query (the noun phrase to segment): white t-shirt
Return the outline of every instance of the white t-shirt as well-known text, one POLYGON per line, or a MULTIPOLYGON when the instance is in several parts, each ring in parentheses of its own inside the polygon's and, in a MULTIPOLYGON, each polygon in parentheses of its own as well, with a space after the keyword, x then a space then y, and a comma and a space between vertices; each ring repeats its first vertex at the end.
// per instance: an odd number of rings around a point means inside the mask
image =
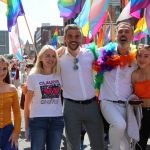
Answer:
POLYGON ((61 77, 57 75, 51 74, 53 75, 32 74, 28 76, 27 82, 27 86, 28 90, 30 90, 34 92, 31 104, 30 117, 30 118, 37 117, 51 117, 62 116, 62 112, 61 95, 61 77))

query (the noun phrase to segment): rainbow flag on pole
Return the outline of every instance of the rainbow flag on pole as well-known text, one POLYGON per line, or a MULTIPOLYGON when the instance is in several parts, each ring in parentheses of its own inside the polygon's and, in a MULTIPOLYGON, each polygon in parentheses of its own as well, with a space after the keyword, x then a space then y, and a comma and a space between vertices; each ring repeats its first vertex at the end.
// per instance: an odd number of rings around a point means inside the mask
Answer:
POLYGON ((58 43, 58 26, 56 26, 56 27, 52 40, 51 38, 51 43, 50 44, 56 48, 58 43))
POLYGON ((7 0, 7 9, 8 7, 7 16, 7 22, 8 30, 10 33, 12 26, 14 26, 17 22, 17 18, 22 15, 24 15, 24 11, 21 0, 7 0))
POLYGON ((141 18, 138 22, 136 26, 136 28, 134 32, 134 37, 133 41, 141 40, 142 38, 146 37, 149 33, 147 27, 146 20, 144 16, 143 18, 141 18))

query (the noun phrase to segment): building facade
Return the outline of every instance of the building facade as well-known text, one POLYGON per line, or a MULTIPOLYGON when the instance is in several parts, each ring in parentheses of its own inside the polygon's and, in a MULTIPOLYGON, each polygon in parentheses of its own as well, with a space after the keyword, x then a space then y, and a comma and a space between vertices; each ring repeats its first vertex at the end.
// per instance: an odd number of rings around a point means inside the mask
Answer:
MULTIPOLYGON (((43 45, 48 44, 50 44, 50 42, 54 34, 56 27, 57 26, 50 26, 50 24, 42 24, 42 26, 37 28, 37 30, 35 32, 34 37, 35 47, 37 51, 38 52, 39 52, 43 45)), ((58 34, 59 36, 63 36, 63 26, 58 26, 58 34)))
POLYGON ((8 31, 0 31, 0 55, 7 54, 9 54, 9 36, 8 31))

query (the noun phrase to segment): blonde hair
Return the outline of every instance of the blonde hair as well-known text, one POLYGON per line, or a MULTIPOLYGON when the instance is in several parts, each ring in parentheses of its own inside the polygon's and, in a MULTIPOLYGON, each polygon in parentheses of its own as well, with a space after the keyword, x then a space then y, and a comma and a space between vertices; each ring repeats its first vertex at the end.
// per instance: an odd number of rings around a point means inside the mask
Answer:
POLYGON ((44 70, 43 69, 43 64, 41 60, 45 52, 49 50, 54 51, 56 55, 56 64, 54 68, 52 70, 52 74, 60 74, 60 67, 58 59, 58 55, 54 47, 50 45, 44 45, 40 51, 37 56, 37 59, 35 64, 32 70, 31 69, 31 74, 34 73, 42 74, 44 70))

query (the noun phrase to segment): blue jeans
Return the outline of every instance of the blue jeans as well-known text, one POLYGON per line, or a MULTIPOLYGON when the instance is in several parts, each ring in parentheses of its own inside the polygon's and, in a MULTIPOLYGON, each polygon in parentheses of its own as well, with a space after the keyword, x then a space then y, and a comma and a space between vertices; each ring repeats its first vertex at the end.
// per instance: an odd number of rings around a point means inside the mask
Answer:
POLYGON ((64 125, 64 121, 63 117, 37 117, 35 118, 30 118, 29 123, 29 128, 31 144, 31 150, 45 150, 45 146, 46 146, 46 150, 59 150, 60 148, 60 147, 62 136, 64 125))
POLYGON ((11 136, 13 129, 14 128, 12 124, 8 125, 6 127, 2 128, 0 128, 0 150, 19 150, 15 148, 15 146, 12 147, 10 142, 8 141, 10 136, 11 136))

